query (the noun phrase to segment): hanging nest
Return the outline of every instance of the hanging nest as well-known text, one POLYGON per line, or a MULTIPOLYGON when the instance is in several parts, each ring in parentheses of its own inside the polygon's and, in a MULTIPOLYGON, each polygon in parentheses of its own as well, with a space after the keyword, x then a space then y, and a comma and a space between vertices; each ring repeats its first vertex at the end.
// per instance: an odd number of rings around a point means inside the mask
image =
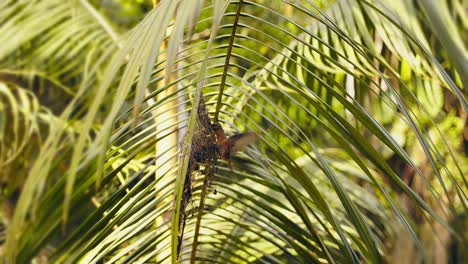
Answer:
POLYGON ((177 251, 177 255, 179 256, 182 243, 183 235, 187 217, 186 209, 191 200, 192 194, 192 187, 195 181, 195 175, 204 175, 207 180, 206 182, 209 186, 215 174, 215 167, 216 161, 219 157, 216 134, 213 128, 210 117, 207 112, 204 100, 202 96, 200 102, 198 109, 196 128, 193 136, 188 169, 185 177, 184 186, 180 210, 179 231, 177 251))

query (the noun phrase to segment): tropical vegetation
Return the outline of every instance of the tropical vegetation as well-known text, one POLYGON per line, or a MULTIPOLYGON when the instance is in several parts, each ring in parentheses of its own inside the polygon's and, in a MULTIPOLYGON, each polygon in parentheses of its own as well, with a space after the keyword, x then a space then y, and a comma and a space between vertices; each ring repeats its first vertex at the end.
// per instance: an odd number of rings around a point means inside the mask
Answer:
POLYGON ((462 263, 468 261, 468 180, 468 119, 467 115, 468 59, 468 6, 465 0, 428 1, 352 0, 295 1, 235 0, 134 0, 99 1, 95 0, 4 0, 0 2, 0 102, 1 255, 4 263, 397 263, 462 263))

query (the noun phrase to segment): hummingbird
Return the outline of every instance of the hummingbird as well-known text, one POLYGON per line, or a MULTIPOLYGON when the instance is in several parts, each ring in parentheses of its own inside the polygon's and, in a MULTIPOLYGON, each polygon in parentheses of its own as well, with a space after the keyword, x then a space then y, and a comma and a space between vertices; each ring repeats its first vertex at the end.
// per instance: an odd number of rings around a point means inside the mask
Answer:
POLYGON ((247 145, 254 142, 258 138, 257 134, 253 132, 241 133, 228 137, 227 138, 222 127, 219 123, 215 123, 211 126, 216 135, 217 144, 217 148, 219 155, 223 160, 227 161, 231 168, 231 156, 235 153, 240 150, 247 145))

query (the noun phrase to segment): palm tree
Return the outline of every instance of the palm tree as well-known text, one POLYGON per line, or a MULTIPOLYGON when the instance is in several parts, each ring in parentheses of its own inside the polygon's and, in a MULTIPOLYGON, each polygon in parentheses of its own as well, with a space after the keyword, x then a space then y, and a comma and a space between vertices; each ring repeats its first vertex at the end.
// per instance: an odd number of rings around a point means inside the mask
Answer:
POLYGON ((218 263, 321 263, 398 262, 457 263, 466 260, 467 185, 466 124, 468 68, 466 47, 467 13, 463 1, 386 1, 368 0, 308 1, 225 1, 161 0, 134 25, 108 19, 117 17, 87 1, 7 1, 0 2, 0 174, 2 181, 3 260, 7 263, 41 262, 124 263, 195 262, 218 263), (231 136, 229 149, 219 131, 231 136), (236 154, 229 150, 239 148, 239 142, 248 146, 236 154))

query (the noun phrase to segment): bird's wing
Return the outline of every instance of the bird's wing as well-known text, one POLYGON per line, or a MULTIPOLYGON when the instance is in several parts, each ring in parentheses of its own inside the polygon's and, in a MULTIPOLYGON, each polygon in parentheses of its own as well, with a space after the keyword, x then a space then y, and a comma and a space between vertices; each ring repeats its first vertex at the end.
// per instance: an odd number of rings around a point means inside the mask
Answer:
POLYGON ((249 133, 243 133, 234 135, 228 138, 229 142, 230 140, 232 145, 231 153, 234 153, 240 150, 247 145, 254 142, 258 137, 257 133, 251 132, 247 132, 249 133))

